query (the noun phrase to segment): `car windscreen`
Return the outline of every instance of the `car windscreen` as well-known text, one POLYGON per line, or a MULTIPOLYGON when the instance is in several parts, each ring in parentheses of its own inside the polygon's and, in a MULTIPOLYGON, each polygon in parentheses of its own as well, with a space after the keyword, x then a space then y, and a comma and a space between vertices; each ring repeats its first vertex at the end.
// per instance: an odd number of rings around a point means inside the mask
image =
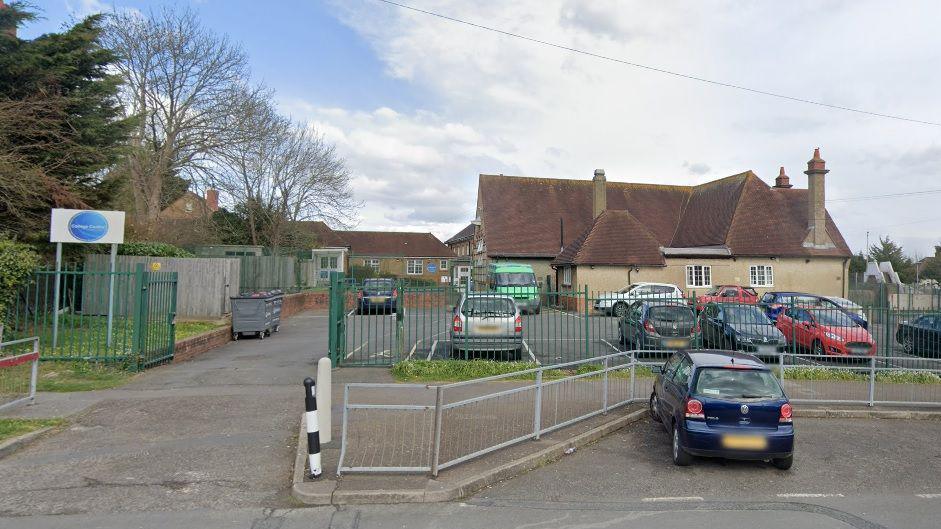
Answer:
POLYGON ((717 296, 720 290, 720 288, 716 288, 711 290, 710 290, 705 293, 705 296, 717 296))
POLYGON ((742 289, 744 292, 752 296, 756 296, 757 298, 757 291, 753 288, 747 287, 742 289))
POLYGON ((856 323, 848 316, 844 313, 836 310, 813 310, 812 312, 815 319, 818 324, 826 326, 839 327, 855 327, 856 323))
POLYGON ((724 308, 725 321, 734 324, 767 324, 772 324, 763 311, 756 307, 752 306, 733 306, 724 308))
POLYGON ((394 281, 386 279, 368 279, 363 282, 363 290, 392 290, 394 286, 394 281))
POLYGON ((515 307, 513 302, 509 299, 496 297, 492 298, 482 297, 480 298, 468 298, 464 303, 462 307, 462 313, 466 316, 510 316, 515 314, 515 307))
POLYGON ((526 286, 524 287, 536 286, 536 281, 534 273, 522 272, 505 272, 503 273, 496 273, 494 276, 495 285, 500 286, 526 286))
POLYGON ((693 312, 690 308, 679 306, 652 306, 648 313, 648 318, 653 320, 670 322, 685 323, 692 323, 695 319, 693 312))
POLYGON ((775 297, 773 293, 767 293, 762 296, 761 301, 763 303, 769 303, 773 302, 775 297))
POLYGON ((774 399, 785 397, 779 384, 770 371, 754 369, 722 368, 718 367, 712 368, 700 368, 694 393, 705 397, 737 399, 765 398, 774 399))

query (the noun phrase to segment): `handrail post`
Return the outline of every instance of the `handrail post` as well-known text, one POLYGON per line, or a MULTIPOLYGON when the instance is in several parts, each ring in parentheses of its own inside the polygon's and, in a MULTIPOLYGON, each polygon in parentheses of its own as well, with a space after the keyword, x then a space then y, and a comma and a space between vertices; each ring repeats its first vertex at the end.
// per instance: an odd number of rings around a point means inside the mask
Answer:
POLYGON ((876 361, 875 356, 870 358, 870 366, 869 389, 869 399, 868 406, 873 408, 874 404, 875 380, 876 373, 875 368, 876 361))
POLYGON ((434 477, 438 477, 439 467, 441 436, 443 412, 443 386, 436 386, 435 406, 434 427, 434 431, 431 472, 434 477))
POLYGON ((33 352, 36 356, 31 364, 29 399, 30 404, 34 403, 37 389, 39 361, 39 339, 38 337, 33 340, 33 352))
POLYGON ((785 353, 781 352, 780 354, 779 352, 779 380, 783 386, 784 378, 784 357, 785 353))
POLYGON ((337 476, 340 476, 346 450, 348 440, 347 435, 348 419, 349 389, 350 389, 347 383, 344 387, 343 410, 341 446, 337 470, 337 476))
POLYGON ((603 406, 602 413, 606 415, 608 411, 608 394, 609 380, 608 375, 609 359, 606 355, 603 362, 603 382, 602 386, 603 396, 603 406))
POLYGON ((636 368, 636 356, 635 352, 631 351, 630 354, 631 369, 630 374, 630 393, 632 402, 636 400, 635 384, 636 376, 635 372, 636 368))
POLYGON ((536 372, 536 387, 535 398, 534 423, 534 433, 533 435, 535 440, 539 440, 541 432, 541 422, 542 400, 542 380, 543 370, 541 369, 536 372))

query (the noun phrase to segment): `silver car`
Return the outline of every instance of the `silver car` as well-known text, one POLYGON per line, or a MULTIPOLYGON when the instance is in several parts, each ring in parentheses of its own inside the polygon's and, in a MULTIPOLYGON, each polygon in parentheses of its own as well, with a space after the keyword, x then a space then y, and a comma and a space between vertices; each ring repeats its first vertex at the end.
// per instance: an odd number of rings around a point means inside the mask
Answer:
POLYGON ((521 359, 523 350, 522 321, 519 309, 511 296, 496 294, 471 294, 464 297, 455 308, 452 323, 451 333, 452 355, 468 357, 470 352, 511 352, 514 359, 521 359))

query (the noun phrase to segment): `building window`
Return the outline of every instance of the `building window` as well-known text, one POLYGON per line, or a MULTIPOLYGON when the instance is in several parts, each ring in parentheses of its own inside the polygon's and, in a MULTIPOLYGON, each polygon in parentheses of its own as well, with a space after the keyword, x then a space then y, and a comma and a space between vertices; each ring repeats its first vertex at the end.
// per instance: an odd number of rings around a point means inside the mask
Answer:
POLYGON ((423 266, 424 264, 422 259, 407 259, 407 269, 406 271, 408 275, 421 275, 423 272, 423 266))
POLYGON ((447 259, 441 259, 439 264, 440 266, 439 267, 441 271, 445 271, 448 270, 449 263, 447 259))
POLYGON ((485 249, 484 240, 482 239, 478 239, 477 243, 476 252, 478 253, 482 253, 485 249))
POLYGON ((328 257, 321 257, 320 260, 320 268, 323 269, 328 269, 328 257))
POLYGON ((561 284, 565 286, 572 286, 572 269, 569 265, 563 268, 562 280, 561 284))
POLYGON ((749 267, 750 286, 755 287, 773 287, 773 270, 771 265, 754 265, 749 267))
POLYGON ((705 265, 686 265, 686 283, 688 288, 699 287, 712 287, 711 276, 711 266, 705 265))
POLYGON ((379 272, 380 264, 380 260, 378 259, 368 259, 364 261, 365 265, 371 268, 376 272, 379 272))
POLYGON ((329 260, 329 268, 336 270, 338 266, 338 258, 336 257, 330 257, 329 260))

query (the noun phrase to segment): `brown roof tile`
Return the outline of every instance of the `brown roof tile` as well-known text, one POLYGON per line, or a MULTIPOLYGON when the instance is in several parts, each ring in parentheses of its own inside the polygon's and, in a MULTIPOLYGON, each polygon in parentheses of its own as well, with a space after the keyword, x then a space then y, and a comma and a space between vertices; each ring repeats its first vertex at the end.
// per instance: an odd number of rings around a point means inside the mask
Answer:
POLYGON ((453 244, 459 242, 465 241, 473 237, 475 233, 475 226, 472 222, 471 224, 469 224, 459 232, 446 241, 445 240, 445 244, 453 244))
POLYGON ((318 244, 322 247, 338 248, 347 247, 348 245, 339 234, 322 221, 298 221, 296 224, 299 228, 314 235, 318 244))
POLYGON ((608 211, 628 211, 628 216, 613 215, 600 222, 592 222, 592 181, 519 177, 496 175, 479 175, 479 198, 488 254, 492 257, 556 257, 577 263, 593 258, 630 264, 653 263, 648 237, 663 247, 704 247, 727 246, 734 255, 814 256, 850 256, 850 250, 828 214, 827 229, 836 247, 831 249, 804 248, 802 243, 806 234, 806 189, 773 189, 749 171, 697 186, 678 186, 608 182, 606 186, 608 211), (593 239, 603 233, 613 239, 624 239, 607 245, 593 239), (560 256, 560 218, 564 225, 564 253, 560 256), (634 234, 640 227, 646 233, 634 234))
POLYGON ((347 242, 352 255, 383 257, 440 257, 449 258, 454 257, 454 253, 431 233, 366 231, 338 231, 337 233, 347 242))
POLYGON ((665 261, 661 252, 659 242, 645 226, 628 211, 608 209, 593 222, 591 227, 566 248, 552 263, 557 264, 642 265, 664 265, 665 261))

